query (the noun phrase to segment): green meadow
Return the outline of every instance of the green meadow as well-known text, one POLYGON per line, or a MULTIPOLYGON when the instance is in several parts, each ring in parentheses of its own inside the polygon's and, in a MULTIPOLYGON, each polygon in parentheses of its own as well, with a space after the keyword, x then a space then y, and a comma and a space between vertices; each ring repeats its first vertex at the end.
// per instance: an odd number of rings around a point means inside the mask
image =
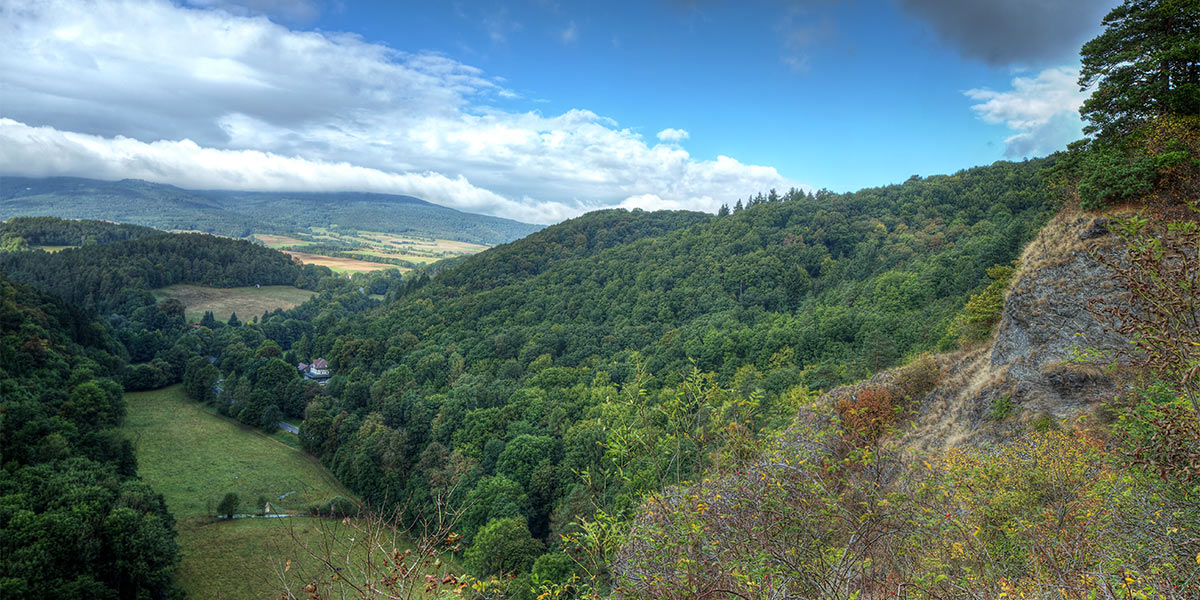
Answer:
POLYGON ((193 598, 249 599, 278 597, 284 577, 295 583, 297 576, 313 572, 317 564, 296 541, 318 548, 347 534, 347 526, 338 521, 299 517, 294 518, 221 520, 211 517, 212 510, 226 493, 235 492, 241 500, 241 513, 259 512, 258 497, 264 497, 280 512, 292 513, 337 496, 355 498, 312 457, 265 434, 209 412, 184 396, 181 385, 153 391, 125 394, 129 412, 123 429, 136 443, 140 475, 162 495, 175 516, 183 558, 176 582, 193 598))

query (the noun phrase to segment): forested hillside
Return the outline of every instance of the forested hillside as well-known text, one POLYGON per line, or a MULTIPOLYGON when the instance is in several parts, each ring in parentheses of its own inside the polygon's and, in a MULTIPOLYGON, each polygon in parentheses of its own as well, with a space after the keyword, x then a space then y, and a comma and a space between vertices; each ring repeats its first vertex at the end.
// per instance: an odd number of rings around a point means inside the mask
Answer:
POLYGON ((23 285, 11 283, 0 272, 0 450, 3 466, 0 473, 0 595, 6 598, 163 598, 172 596, 171 574, 178 559, 173 520, 160 495, 139 480, 133 444, 116 431, 126 415, 121 385, 114 381, 124 364, 105 324, 91 320, 86 313, 23 285))
MULTIPOLYGON (((686 213, 598 212, 555 226, 523 240, 476 255, 430 279, 414 280, 377 309, 355 315, 336 303, 312 303, 288 313, 265 316, 255 328, 297 361, 325 356, 336 374, 320 392, 289 382, 286 393, 256 392, 261 376, 247 359, 256 342, 217 344, 218 363, 189 365, 198 381, 235 381, 214 404, 293 414, 306 404, 301 443, 325 461, 342 481, 375 505, 401 499, 412 518, 435 508, 439 496, 467 508, 457 528, 467 542, 504 537, 523 547, 512 572, 528 573, 535 560, 561 562, 559 535, 577 531, 579 520, 600 510, 626 515, 645 494, 690 478, 761 436, 784 426, 814 390, 857 378, 919 352, 958 342, 951 325, 970 295, 989 286, 988 268, 1012 263, 1023 243, 1052 212, 1039 174, 1049 160, 994 165, 852 194, 794 192, 753 197, 743 207, 716 217, 686 213)), ((469 546, 466 563, 479 576, 497 575, 487 541, 469 546)))
POLYGON ((53 216, 67 218, 119 221, 164 229, 191 230, 244 238, 254 233, 286 234, 333 226, 432 237, 490 245, 511 241, 538 230, 540 226, 458 211, 408 196, 362 193, 196 191, 138 180, 107 181, 62 177, 39 179, 4 176, 0 191, 0 216, 53 216))
POLYGON ((178 283, 190 283, 220 287, 252 285, 292 285, 311 288, 320 277, 329 275, 329 269, 316 266, 300 266, 283 254, 246 241, 201 234, 171 234, 140 227, 104 223, 45 219, 31 220, 15 219, 0 226, 0 231, 8 231, 37 240, 69 240, 78 234, 112 243, 67 249, 54 253, 33 251, 0 253, 0 268, 13 280, 29 284, 54 294, 71 303, 110 312, 130 304, 146 304, 149 290, 178 283))
POLYGON ((27 250, 31 246, 84 246, 134 239, 161 232, 152 228, 125 224, 117 224, 85 220, 66 220, 53 217, 12 217, 0 223, 0 249, 7 251, 27 250))

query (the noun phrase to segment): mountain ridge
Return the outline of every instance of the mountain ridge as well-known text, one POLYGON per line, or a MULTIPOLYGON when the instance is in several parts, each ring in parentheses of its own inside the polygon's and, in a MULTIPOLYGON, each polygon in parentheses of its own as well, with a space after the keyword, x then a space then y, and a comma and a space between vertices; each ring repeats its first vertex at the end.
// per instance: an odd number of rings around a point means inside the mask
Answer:
POLYGON ((194 190, 137 179, 111 181, 74 177, 36 178, 0 176, 0 216, 50 216, 115 221, 166 229, 193 230, 245 238, 253 233, 289 234, 324 227, 359 229, 363 224, 389 232, 491 245, 513 241, 543 228, 509 219, 466 212, 410 196, 367 192, 341 192, 194 190))

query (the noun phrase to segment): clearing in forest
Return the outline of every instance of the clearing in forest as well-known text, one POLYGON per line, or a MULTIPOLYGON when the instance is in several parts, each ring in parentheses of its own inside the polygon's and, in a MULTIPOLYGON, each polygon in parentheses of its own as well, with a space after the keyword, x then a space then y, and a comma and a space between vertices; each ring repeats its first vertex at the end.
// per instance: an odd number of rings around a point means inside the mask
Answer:
POLYGON ((183 558, 175 581, 193 598, 277 598, 281 589, 281 575, 288 560, 292 561, 287 577, 315 568, 314 562, 295 544, 294 537, 314 546, 324 538, 345 535, 348 529, 341 521, 303 517, 281 518, 240 518, 228 522, 210 516, 226 493, 235 492, 241 501, 238 513, 261 514, 260 496, 270 502, 277 513, 299 513, 312 504, 327 502, 337 496, 354 498, 316 459, 251 428, 206 411, 203 406, 186 398, 180 385, 154 391, 125 394, 129 412, 123 430, 136 445, 140 475, 163 496, 176 521, 183 558))
POLYGON ((185 314, 188 321, 200 321, 205 311, 212 311, 218 320, 227 321, 233 312, 239 313, 239 319, 245 320, 276 309, 290 309, 308 300, 315 292, 290 286, 276 286, 217 288, 186 284, 178 284, 154 290, 157 299, 175 298, 186 306, 185 314))

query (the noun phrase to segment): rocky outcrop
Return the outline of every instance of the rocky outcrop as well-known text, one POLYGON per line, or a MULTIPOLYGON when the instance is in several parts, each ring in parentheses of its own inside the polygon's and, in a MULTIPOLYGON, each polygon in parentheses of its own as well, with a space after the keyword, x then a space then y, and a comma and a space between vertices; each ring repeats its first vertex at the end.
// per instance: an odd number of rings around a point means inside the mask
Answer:
POLYGON ((934 450, 950 445, 968 444, 999 438, 1029 427, 1030 420, 1060 421, 1084 414, 1112 397, 1116 391, 1101 364, 1129 346, 1126 339, 1105 327, 1086 308, 1093 298, 1117 298, 1121 292, 1112 279, 1110 271, 1094 257, 1099 253, 1115 259, 1121 255, 1119 240, 1107 231, 1108 220, 1066 212, 1054 218, 1024 251, 992 339, 989 345, 951 357, 941 384, 922 401, 904 443, 918 450, 934 450), (1079 360, 1085 354, 1094 360, 1079 360))

